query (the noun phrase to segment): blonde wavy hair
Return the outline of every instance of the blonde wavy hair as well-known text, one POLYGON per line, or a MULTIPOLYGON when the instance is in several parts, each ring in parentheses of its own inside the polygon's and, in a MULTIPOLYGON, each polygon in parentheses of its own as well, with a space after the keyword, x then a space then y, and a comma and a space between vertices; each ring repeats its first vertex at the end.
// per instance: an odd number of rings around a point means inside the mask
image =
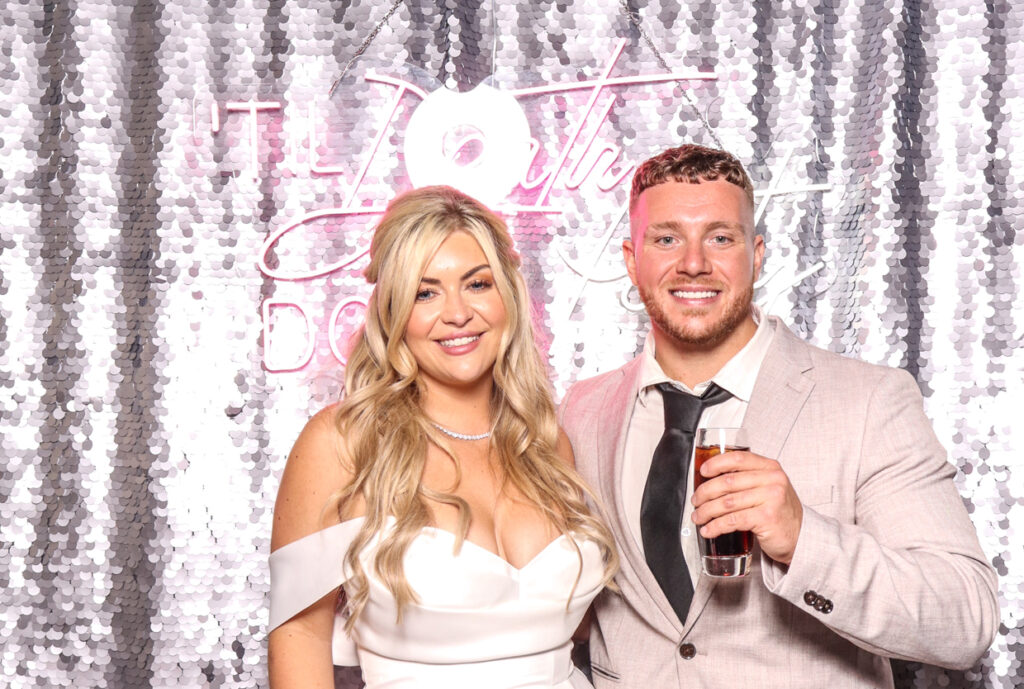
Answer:
POLYGON ((547 376, 534 339, 530 301, 520 269, 520 260, 504 222, 479 202, 450 187, 427 187, 401 194, 389 204, 374 233, 365 278, 375 285, 368 303, 365 325, 355 339, 345 372, 345 395, 335 414, 342 445, 343 461, 349 464, 354 479, 334 497, 339 514, 360 497, 365 503, 365 519, 344 560, 352 575, 346 588, 350 630, 368 600, 368 580, 359 556, 376 536, 384 533, 373 561, 374 571, 396 599, 399 613, 416 598, 403 572, 403 558, 410 544, 431 521, 428 500, 451 505, 459 510, 456 548, 460 548, 469 529, 469 504, 454 494, 432 490, 420 484, 429 442, 439 447, 453 459, 458 477, 462 477, 454 451, 421 410, 422 385, 416 360, 404 342, 404 334, 425 267, 441 243, 454 232, 466 232, 476 240, 486 256, 508 318, 493 371, 491 447, 507 481, 544 514, 562 534, 574 533, 597 542, 604 557, 606 584, 617 570, 618 559, 609 530, 590 512, 584 497, 595 498, 579 477, 557 454, 558 427, 547 376))

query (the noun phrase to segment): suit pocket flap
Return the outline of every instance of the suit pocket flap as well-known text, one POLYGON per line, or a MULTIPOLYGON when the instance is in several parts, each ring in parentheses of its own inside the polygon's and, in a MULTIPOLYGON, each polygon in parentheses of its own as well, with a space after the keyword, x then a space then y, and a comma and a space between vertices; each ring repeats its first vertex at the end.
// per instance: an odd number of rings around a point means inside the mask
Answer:
POLYGON ((591 671, 593 675, 612 681, 617 682, 621 679, 618 674, 607 669, 598 664, 592 663, 591 666, 591 671))

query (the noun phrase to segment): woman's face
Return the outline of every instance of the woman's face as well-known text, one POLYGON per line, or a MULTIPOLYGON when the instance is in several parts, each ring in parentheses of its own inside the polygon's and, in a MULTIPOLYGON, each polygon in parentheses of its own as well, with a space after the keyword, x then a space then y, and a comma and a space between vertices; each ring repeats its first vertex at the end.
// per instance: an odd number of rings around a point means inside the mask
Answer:
POLYGON ((413 308, 405 332, 405 342, 416 360, 428 390, 441 386, 467 389, 482 384, 491 385, 492 369, 498 354, 499 344, 506 325, 506 310, 496 287, 492 270, 481 247, 469 233, 458 231, 447 237, 431 258, 420 281, 413 308))

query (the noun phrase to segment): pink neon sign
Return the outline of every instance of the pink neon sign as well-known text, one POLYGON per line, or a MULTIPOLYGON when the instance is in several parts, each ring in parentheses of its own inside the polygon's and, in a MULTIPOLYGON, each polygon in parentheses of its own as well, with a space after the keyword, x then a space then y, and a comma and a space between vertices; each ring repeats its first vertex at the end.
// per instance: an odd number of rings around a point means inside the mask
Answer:
MULTIPOLYGON (((323 277, 353 266, 366 255, 370 228, 384 207, 360 204, 360 190, 386 136, 399 125, 396 116, 405 98, 420 99, 406 124, 405 157, 411 181, 417 186, 430 183, 449 183, 481 198, 505 216, 526 213, 559 214, 561 209, 548 203, 555 186, 573 192, 590 179, 604 193, 616 188, 632 172, 633 164, 623 161, 620 145, 599 139, 600 131, 615 105, 615 97, 602 99, 611 88, 673 81, 717 79, 715 74, 703 71, 682 71, 660 74, 611 77, 627 41, 621 39, 610 53, 597 78, 570 83, 550 84, 503 92, 484 86, 463 95, 444 91, 428 93, 413 84, 387 75, 367 74, 365 80, 389 90, 391 95, 369 143, 363 150, 358 170, 349 180, 342 166, 322 164, 316 103, 306 106, 305 171, 310 177, 332 177, 341 181, 345 189, 341 203, 335 207, 307 210, 286 220, 265 238, 257 259, 261 272, 271 280, 302 281, 323 277), (337 222, 346 218, 366 219, 364 240, 340 258, 318 267, 289 268, 272 265, 271 256, 288 234, 330 219, 337 222), (542 144, 531 135, 521 103, 539 97, 579 91, 588 92, 586 104, 569 126, 569 133, 550 166, 537 170, 542 144), (511 190, 519 189, 517 196, 534 197, 527 203, 508 202, 511 190)), ((304 368, 312 360, 316 328, 304 305, 296 301, 268 299, 263 303, 264 365, 268 371, 290 371, 304 368), (305 325, 305 344, 292 347, 292 356, 282 356, 272 344, 282 338, 272 324, 274 311, 297 314, 305 325)), ((278 101, 254 100, 209 105, 209 132, 215 137, 222 130, 222 117, 247 116, 248 176, 255 180, 261 175, 259 143, 260 124, 272 115, 283 116, 286 107, 278 101)), ((352 296, 335 305, 326 325, 330 351, 340 363, 345 361, 336 335, 340 313, 366 304, 352 296)), ((193 140, 199 144, 199 109, 193 101, 193 140)))

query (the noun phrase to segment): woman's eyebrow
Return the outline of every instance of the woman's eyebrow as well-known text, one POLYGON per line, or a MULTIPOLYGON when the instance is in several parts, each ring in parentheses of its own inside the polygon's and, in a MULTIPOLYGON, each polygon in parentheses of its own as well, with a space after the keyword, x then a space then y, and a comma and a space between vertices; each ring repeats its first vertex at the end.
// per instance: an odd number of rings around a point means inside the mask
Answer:
POLYGON ((477 272, 481 270, 489 269, 490 268, 489 264, 485 263, 477 266, 471 269, 462 275, 461 279, 464 280, 470 277, 477 272))
MULTIPOLYGON (((460 277, 460 280, 466 280, 480 270, 490 269, 489 264, 485 263, 470 269, 460 277)), ((440 279, 424 276, 420 280, 420 284, 424 283, 432 285, 438 285, 442 284, 440 279)))

